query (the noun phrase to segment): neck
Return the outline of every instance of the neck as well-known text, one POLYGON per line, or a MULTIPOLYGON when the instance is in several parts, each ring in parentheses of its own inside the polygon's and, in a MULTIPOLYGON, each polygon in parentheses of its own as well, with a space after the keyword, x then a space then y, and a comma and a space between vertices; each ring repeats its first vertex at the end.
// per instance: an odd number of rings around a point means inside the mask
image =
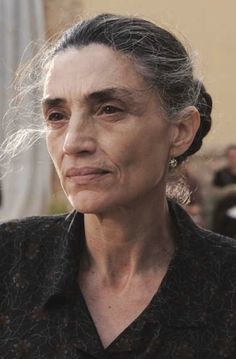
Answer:
POLYGON ((113 285, 122 278, 130 278, 139 273, 155 271, 168 265, 173 255, 174 249, 174 243, 170 223, 167 202, 164 200, 144 205, 120 209, 114 213, 108 213, 104 215, 86 214, 85 221, 86 251, 84 265, 85 270, 94 270, 102 276, 107 283, 113 285))

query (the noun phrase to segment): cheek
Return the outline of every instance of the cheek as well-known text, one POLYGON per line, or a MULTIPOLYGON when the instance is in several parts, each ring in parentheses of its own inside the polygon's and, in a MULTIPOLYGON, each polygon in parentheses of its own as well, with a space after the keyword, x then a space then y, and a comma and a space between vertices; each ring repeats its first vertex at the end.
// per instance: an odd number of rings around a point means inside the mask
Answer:
POLYGON ((147 132, 143 131, 140 131, 132 136, 124 136, 119 143, 113 142, 113 151, 114 155, 112 160, 119 169, 123 181, 127 181, 129 177, 135 178, 135 182, 143 181, 145 177, 153 177, 160 176, 166 168, 166 163, 168 162, 169 150, 168 138, 165 139, 166 131, 161 131, 161 133, 154 131, 147 132), (116 149, 114 154, 114 148, 116 149))
POLYGON ((159 163, 166 162, 168 155, 170 147, 166 131, 161 131, 159 132, 154 130, 146 134, 143 130, 138 137, 134 138, 132 142, 128 143, 126 151, 123 151, 124 158, 126 157, 132 161, 132 158, 140 164, 140 166, 146 165, 144 163, 150 164, 151 162, 155 163, 159 163))
POLYGON ((61 137, 57 136, 57 134, 52 132, 53 131, 49 131, 47 134, 46 139, 47 148, 50 156, 53 162, 55 167, 58 174, 59 176, 60 174, 60 166, 62 159, 63 146, 63 142, 61 137))

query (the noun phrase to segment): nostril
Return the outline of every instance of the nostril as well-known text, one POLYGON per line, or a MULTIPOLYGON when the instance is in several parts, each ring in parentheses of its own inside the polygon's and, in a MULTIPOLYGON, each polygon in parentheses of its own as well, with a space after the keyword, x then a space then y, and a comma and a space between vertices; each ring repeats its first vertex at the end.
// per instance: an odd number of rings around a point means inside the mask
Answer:
POLYGON ((97 142, 92 139, 79 139, 73 138, 75 139, 66 140, 63 147, 63 152, 67 154, 79 154, 81 155, 86 154, 90 154, 95 152, 97 147, 96 143, 97 142))

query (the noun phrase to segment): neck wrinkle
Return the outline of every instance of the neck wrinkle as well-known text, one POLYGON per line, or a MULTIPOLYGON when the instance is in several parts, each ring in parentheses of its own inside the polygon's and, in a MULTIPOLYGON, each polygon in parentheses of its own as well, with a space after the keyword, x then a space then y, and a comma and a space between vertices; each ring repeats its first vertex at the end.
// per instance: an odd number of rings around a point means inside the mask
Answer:
POLYGON ((159 270, 169 264, 175 249, 173 236, 172 235, 167 203, 164 203, 161 209, 155 212, 153 208, 144 212, 138 217, 135 212, 128 216, 125 212, 115 216, 102 217, 92 214, 85 214, 85 221, 86 253, 86 270, 93 270, 101 274, 102 277, 109 282, 113 282, 116 280, 133 277, 137 274, 159 270))

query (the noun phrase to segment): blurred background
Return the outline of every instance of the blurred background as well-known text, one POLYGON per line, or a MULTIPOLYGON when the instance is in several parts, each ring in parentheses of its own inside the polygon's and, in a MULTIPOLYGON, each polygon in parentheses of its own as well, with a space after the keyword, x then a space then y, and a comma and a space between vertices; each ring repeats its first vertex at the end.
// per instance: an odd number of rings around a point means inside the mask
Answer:
MULTIPOLYGON (((110 12, 127 15, 137 15, 162 25, 176 34, 194 54, 197 73, 203 80, 214 101, 213 120, 213 127, 200 152, 188 161, 183 171, 192 193, 192 201, 186 208, 196 222, 205 227, 236 237, 236 146, 236 124, 235 88, 236 72, 235 68, 236 58, 236 27, 235 22, 236 4, 235 0, 200 0, 196 1, 182 0, 116 0, 0 0, 0 28, 1 32, 0 55, 0 145, 4 141, 6 134, 4 115, 7 111, 10 98, 14 95, 10 86, 24 53, 24 62, 34 56, 39 50, 42 43, 83 17, 105 12, 110 12), (29 42, 35 46, 29 48, 29 42)), ((43 139, 30 149, 12 161, 11 170, 8 174, 0 173, 0 221, 18 217, 61 212, 70 210, 55 174, 45 148, 45 144, 43 139)), ((26 100, 34 106, 34 97, 26 100)), ((24 121, 16 115, 17 122, 24 121)), ((7 130, 12 128, 10 122, 7 130)))

